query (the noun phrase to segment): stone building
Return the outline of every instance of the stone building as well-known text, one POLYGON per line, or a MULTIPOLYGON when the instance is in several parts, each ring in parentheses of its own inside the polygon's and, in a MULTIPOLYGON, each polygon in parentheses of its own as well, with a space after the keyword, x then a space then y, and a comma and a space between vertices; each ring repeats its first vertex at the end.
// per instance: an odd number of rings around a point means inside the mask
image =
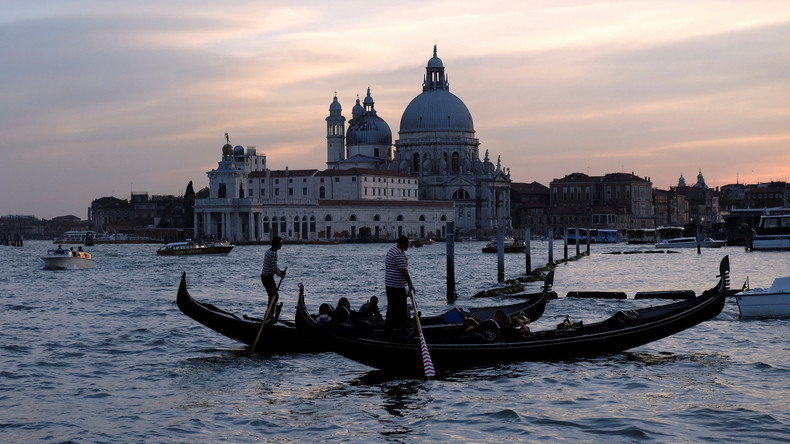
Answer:
POLYGON ((649 179, 625 173, 612 173, 601 176, 591 176, 581 173, 572 173, 561 179, 555 179, 550 184, 550 224, 556 233, 561 233, 563 228, 570 227, 604 229, 626 229, 655 228, 653 205, 652 185, 649 179))
POLYGON ((331 102, 326 120, 327 170, 272 171, 266 168, 266 157, 257 154, 255 147, 231 146, 228 135, 218 167, 209 172, 210 198, 195 200, 195 226, 197 234, 212 235, 238 242, 264 242, 276 234, 289 240, 314 241, 389 239, 401 234, 417 237, 444 236, 444 222, 454 221, 457 234, 486 236, 494 233, 498 227, 511 228, 510 197, 510 175, 498 159, 495 166, 487 152, 481 161, 471 114, 463 102, 450 92, 444 66, 434 48, 433 56, 428 62, 421 92, 404 110, 394 148, 391 127, 377 114, 370 87, 363 101, 357 100, 348 122, 336 95, 331 102))

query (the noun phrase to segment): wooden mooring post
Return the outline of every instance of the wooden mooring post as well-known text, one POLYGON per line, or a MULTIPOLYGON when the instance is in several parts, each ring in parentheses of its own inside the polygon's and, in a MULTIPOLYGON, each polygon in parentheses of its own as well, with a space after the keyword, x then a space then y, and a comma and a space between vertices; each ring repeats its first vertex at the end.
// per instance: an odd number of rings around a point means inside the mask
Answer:
POLYGON ((574 228, 574 234, 576 246, 576 256, 577 258, 580 254, 580 241, 579 230, 578 228, 574 228))
POLYGON ((497 282, 500 283, 504 282, 504 229, 500 226, 497 230, 497 282))
POLYGON ((553 245, 554 235, 553 228, 549 228, 548 231, 548 262, 546 263, 550 264, 554 262, 553 259, 553 245))
POLYGON ((564 249, 564 260, 567 261, 568 259, 568 229, 566 226, 563 231, 564 231, 563 237, 564 249))
POLYGON ((447 289, 446 299, 448 303, 453 303, 457 299, 455 284, 454 250, 454 222, 449 220, 446 224, 446 245, 447 267, 446 271, 447 289))
POLYGON ((525 228, 524 240, 525 244, 525 254, 526 270, 525 274, 530 275, 532 271, 531 268, 531 247, 530 240, 531 242, 530 228, 525 228))

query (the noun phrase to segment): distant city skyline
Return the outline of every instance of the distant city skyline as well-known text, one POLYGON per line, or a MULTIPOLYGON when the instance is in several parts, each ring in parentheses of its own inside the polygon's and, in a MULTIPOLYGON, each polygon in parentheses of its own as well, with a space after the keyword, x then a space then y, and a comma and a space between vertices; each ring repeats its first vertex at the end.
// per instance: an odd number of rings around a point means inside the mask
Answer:
POLYGON ((790 3, 770 1, 625 2, 549 1, 406 1, 391 5, 368 2, 190 2, 12 1, 5 2, 0 23, 2 70, 0 74, 0 131, 4 154, 0 169, 0 215, 17 214, 48 218, 71 214, 85 219, 90 201, 108 195, 127 200, 132 192, 181 195, 191 180, 196 191, 208 185, 207 171, 217 167, 226 131, 234 145, 255 145, 272 169, 326 168, 326 117, 335 92, 348 119, 357 96, 363 97, 370 86, 378 113, 397 134, 405 107, 420 91, 425 66, 435 43, 449 75, 450 91, 464 101, 472 115, 480 149, 500 156, 513 181, 547 184, 574 172, 596 175, 623 172, 649 178, 657 189, 675 186, 681 173, 692 186, 700 169, 711 189, 733 183, 790 181, 790 3))

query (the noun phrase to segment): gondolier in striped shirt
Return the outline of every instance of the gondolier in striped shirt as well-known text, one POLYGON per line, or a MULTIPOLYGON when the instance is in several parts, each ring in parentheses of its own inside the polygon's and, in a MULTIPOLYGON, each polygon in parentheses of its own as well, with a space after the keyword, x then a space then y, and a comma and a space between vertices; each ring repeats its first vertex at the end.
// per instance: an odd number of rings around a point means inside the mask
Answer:
POLYGON ((404 236, 400 236, 396 245, 387 252, 385 260, 385 284, 387 299, 387 309, 385 323, 385 329, 387 333, 391 335, 396 330, 401 336, 404 332, 407 319, 407 286, 409 291, 414 291, 414 287, 411 280, 408 270, 408 261, 405 253, 408 249, 409 243, 408 237, 404 236))
POLYGON ((277 284, 275 283, 274 276, 285 277, 285 272, 277 267, 277 251, 283 246, 283 241, 281 237, 275 236, 272 240, 271 248, 266 251, 264 255, 261 279, 263 285, 267 292, 269 305, 275 303, 278 296, 277 284))

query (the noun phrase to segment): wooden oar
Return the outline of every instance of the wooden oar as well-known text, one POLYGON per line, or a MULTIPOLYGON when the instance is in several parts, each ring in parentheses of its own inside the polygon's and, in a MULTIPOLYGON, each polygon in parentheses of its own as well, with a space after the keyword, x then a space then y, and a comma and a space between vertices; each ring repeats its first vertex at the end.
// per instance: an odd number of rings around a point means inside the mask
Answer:
MULTIPOLYGON (((267 308, 266 312, 251 348, 249 349, 249 353, 253 353, 257 345, 259 339, 261 335, 266 321, 270 315, 271 311, 276 304, 279 298, 277 293, 267 308)), ((287 266, 283 271, 283 275, 280 279, 277 286, 278 291, 285 276, 287 270, 287 266)))
POLYGON ((433 378, 436 374, 427 346, 421 326, 419 318, 419 312, 414 298, 413 291, 410 291, 409 293, 414 311, 416 323, 418 329, 421 347, 421 350, 425 376, 429 379, 433 378))

